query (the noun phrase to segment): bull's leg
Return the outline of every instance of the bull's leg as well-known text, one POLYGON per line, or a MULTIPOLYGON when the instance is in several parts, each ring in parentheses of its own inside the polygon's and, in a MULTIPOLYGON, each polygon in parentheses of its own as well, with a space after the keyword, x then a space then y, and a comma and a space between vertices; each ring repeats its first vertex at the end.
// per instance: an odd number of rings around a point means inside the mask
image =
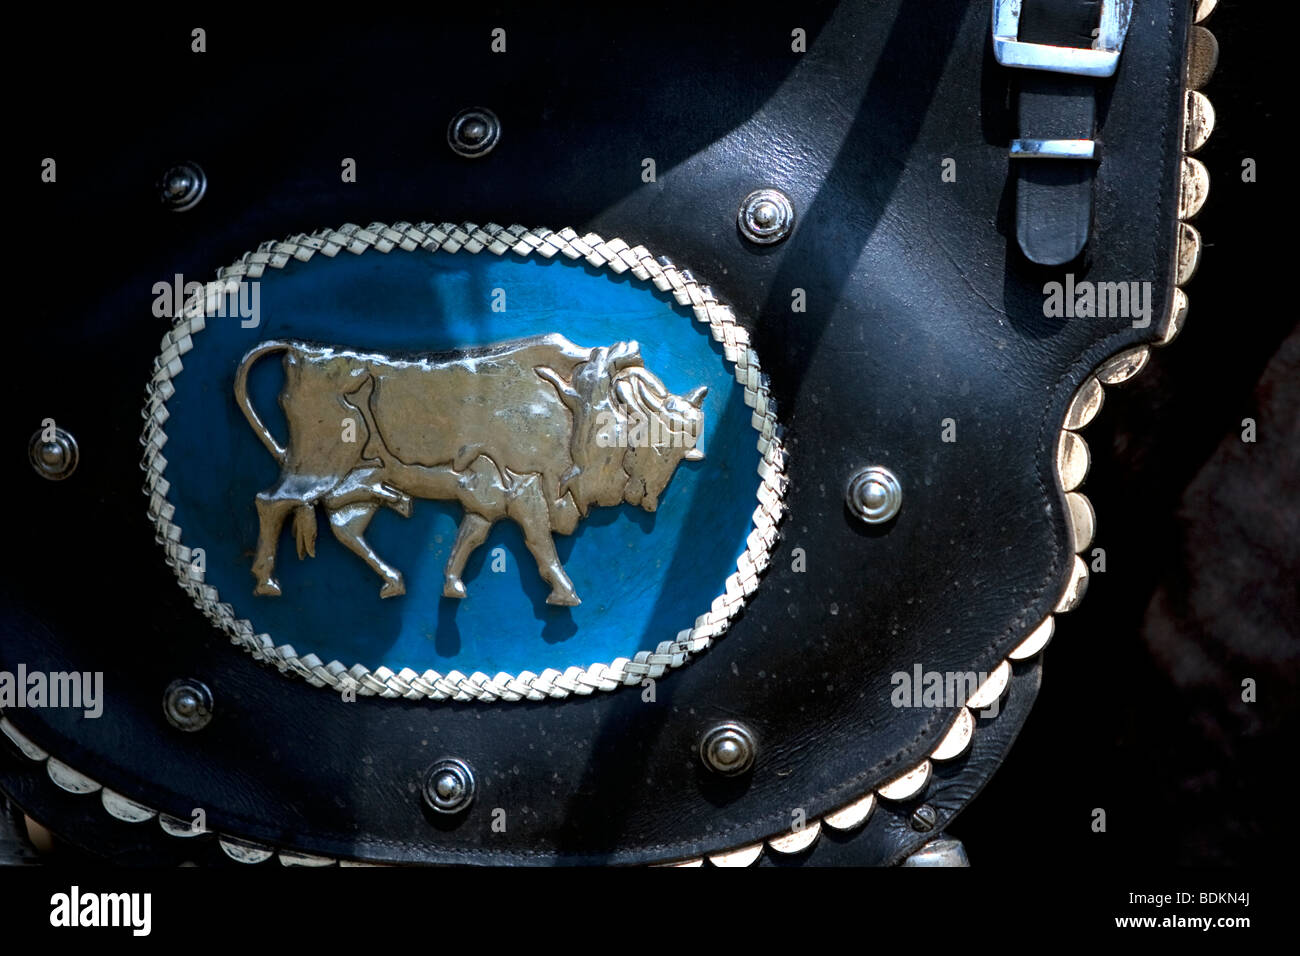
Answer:
POLYGON ((510 490, 506 513, 523 529, 526 545, 536 561, 540 575, 553 588, 546 600, 548 604, 564 606, 578 606, 581 602, 555 551, 547 499, 537 475, 516 478, 510 490))
POLYGON ((412 510, 412 499, 408 494, 387 484, 382 480, 384 473, 379 469, 364 468, 352 471, 339 482, 323 502, 326 509, 333 510, 348 505, 364 502, 377 502, 385 504, 404 517, 410 517, 412 510))
POLYGON ((281 588, 273 576, 276 548, 283 524, 292 510, 303 502, 292 498, 274 497, 263 491, 256 496, 255 503, 259 519, 259 535, 252 573, 256 581, 254 593, 260 596, 281 596, 281 588))
POLYGON ((410 517, 412 512, 412 500, 409 495, 382 482, 376 481, 368 485, 354 484, 342 486, 340 491, 329 496, 323 503, 329 510, 359 503, 381 503, 391 508, 403 517, 410 517))
POLYGON ((350 489, 339 504, 350 504, 368 500, 377 500, 407 519, 412 515, 412 500, 409 495, 378 480, 374 480, 369 484, 350 489))
POLYGON ((385 582, 380 592, 380 598, 386 598, 405 594, 404 580, 400 572, 383 562, 362 536, 378 507, 376 503, 349 504, 329 512, 330 523, 335 536, 343 545, 363 559, 385 582))
POLYGON ((410 495, 400 490, 381 483, 377 488, 377 492, 383 499, 386 505, 403 517, 408 518, 412 516, 412 499, 410 495))
POLYGON ((467 560, 476 548, 481 545, 488 535, 492 522, 480 515, 467 511, 463 518, 445 570, 445 579, 443 595, 450 598, 465 598, 467 593, 461 577, 467 560))

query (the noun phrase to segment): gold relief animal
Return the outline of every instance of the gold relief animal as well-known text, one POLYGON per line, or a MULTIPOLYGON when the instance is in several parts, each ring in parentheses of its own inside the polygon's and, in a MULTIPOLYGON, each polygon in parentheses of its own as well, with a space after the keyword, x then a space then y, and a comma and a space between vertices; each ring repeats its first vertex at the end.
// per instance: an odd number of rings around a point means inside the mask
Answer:
POLYGON ((465 511, 445 570, 443 596, 465 598, 464 567, 496 521, 507 517, 519 525, 542 578, 552 587, 547 603, 573 607, 581 603, 555 551, 553 533, 571 534, 592 506, 637 505, 653 513, 680 461, 704 458, 697 444, 703 424, 703 385, 682 396, 671 394, 656 375, 645 367, 636 341, 595 348, 581 348, 556 333, 448 353, 395 357, 297 341, 265 341, 246 353, 235 372, 235 399, 256 434, 282 468, 278 482, 255 497, 260 529, 252 570, 256 595, 279 596, 282 590, 274 575, 276 548, 284 524, 291 515, 299 559, 316 554, 316 505, 323 508, 335 537, 382 577, 381 598, 405 593, 403 574, 380 559, 364 538, 365 529, 382 505, 409 517, 413 498, 459 501, 465 511), (248 369, 263 356, 281 353, 286 381, 278 399, 288 425, 288 443, 280 445, 248 399, 248 369))

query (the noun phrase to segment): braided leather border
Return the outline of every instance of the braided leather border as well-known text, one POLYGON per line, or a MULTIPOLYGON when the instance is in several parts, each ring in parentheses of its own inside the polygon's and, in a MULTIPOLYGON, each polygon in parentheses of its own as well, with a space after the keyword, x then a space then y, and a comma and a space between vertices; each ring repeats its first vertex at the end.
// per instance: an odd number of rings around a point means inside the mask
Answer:
POLYGON ((706 648, 722 634, 753 591, 770 560, 784 506, 786 456, 772 398, 747 330, 737 324, 733 312, 690 274, 639 245, 631 248, 621 239, 604 240, 593 232, 581 237, 570 227, 557 232, 520 226, 400 222, 390 226, 378 222, 364 228, 351 224, 265 243, 224 269, 183 307, 164 339, 146 393, 142 443, 149 517, 180 584, 209 619, 255 657, 306 679, 309 683, 368 696, 489 701, 557 698, 605 691, 659 677, 706 648), (282 269, 291 259, 306 262, 318 252, 331 258, 344 250, 359 255, 372 248, 386 254, 395 248, 415 250, 553 256, 558 254, 649 281, 710 326, 753 412, 751 422, 759 434, 758 502, 746 548, 709 610, 670 641, 607 664, 523 672, 518 675, 402 670, 323 662, 314 654, 299 655, 291 644, 276 646, 267 634, 257 634, 249 621, 239 618, 191 564, 191 550, 181 543, 182 530, 174 521, 162 449, 166 442, 167 401, 174 393, 174 380, 184 368, 180 358, 194 346, 193 337, 205 328, 205 317, 246 278, 257 279, 269 268, 282 269))

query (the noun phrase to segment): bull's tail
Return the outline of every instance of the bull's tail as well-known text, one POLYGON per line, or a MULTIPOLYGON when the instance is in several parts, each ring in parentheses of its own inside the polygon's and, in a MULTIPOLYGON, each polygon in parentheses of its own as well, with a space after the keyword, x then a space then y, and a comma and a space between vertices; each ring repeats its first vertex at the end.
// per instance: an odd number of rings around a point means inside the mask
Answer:
POLYGON ((260 344, 251 350, 242 358, 236 373, 234 387, 236 401, 257 436, 267 448, 279 464, 283 465, 286 455, 286 449, 278 443, 258 415, 252 405, 247 392, 247 378, 250 367, 260 358, 271 353, 287 351, 294 347, 290 342, 271 340, 260 344))

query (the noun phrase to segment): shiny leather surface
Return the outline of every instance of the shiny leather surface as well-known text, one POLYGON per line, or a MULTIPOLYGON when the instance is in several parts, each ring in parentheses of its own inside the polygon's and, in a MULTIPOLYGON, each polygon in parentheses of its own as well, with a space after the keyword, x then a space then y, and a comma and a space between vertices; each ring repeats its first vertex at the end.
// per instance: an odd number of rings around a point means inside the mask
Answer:
MULTIPOLYGON (((989 671, 1054 607, 1071 558, 1051 457, 1068 399, 1094 366, 1130 344, 1155 338, 1168 307, 1175 230, 1186 10, 1182 3, 1147 3, 1131 31, 1105 114, 1108 154, 1098 172, 1093 252, 1080 279, 1153 281, 1155 322, 1044 319, 1042 284, 1060 275, 1028 266, 1016 250, 1006 152, 1013 128, 1005 73, 992 60, 985 3, 880 3, 808 8, 790 23, 706 13, 656 16, 611 35, 610 23, 509 16, 509 53, 491 55, 486 16, 429 30, 299 25, 293 33, 215 22, 198 66, 184 36, 121 36, 111 55, 175 46, 150 76, 124 80, 96 70, 98 47, 77 61, 97 80, 80 103, 25 108, 25 134, 57 143, 61 179, 27 209, 34 285, 64 290, 46 319, 14 329, 18 355, 56 357, 13 365, 8 446, 21 447, 46 415, 78 435, 83 463, 67 483, 19 476, 25 506, 13 515, 29 557, 0 587, 0 666, 106 671, 105 718, 90 722, 61 711, 14 711, 7 716, 39 744, 123 794, 183 818, 203 806, 210 828, 317 853, 417 862, 654 862, 742 845, 789 828, 792 808, 817 818, 908 768, 933 748, 954 712, 891 707, 889 675, 896 670, 989 671), (791 505, 772 567, 746 611, 715 649, 659 682, 654 706, 632 690, 583 699, 494 707, 364 699, 352 704, 261 667, 223 641, 176 586, 145 521, 137 441, 142 392, 163 326, 149 314, 151 284, 176 272, 203 277, 264 240, 331 224, 423 219, 570 226, 645 244, 707 281, 752 330, 787 432, 791 505), (429 818, 417 792, 424 769, 445 751, 466 758, 479 772, 480 798, 458 825, 429 818), (844 511, 843 485, 857 467, 880 462, 904 480, 903 513, 883 531, 865 531, 844 511), (739 782, 709 778, 693 752, 700 732, 717 719, 742 719, 757 731, 761 749, 754 772, 739 782), (757 186, 779 186, 793 198, 799 219, 791 239, 768 249, 745 244, 734 228, 738 201, 757 186), (446 119, 465 105, 489 105, 504 122, 500 146, 474 163, 454 158, 443 141, 446 119), (213 686, 218 716, 199 735, 168 728, 159 706, 163 687, 186 674, 213 686), (191 214, 159 212, 152 179, 179 158, 195 158, 210 175, 209 195, 191 214), (791 27, 808 29, 808 53, 790 54, 791 27), (338 181, 343 156, 358 159, 358 182, 338 181), (942 419, 957 420, 958 442, 940 442, 942 419), (656 158, 658 182, 639 181, 645 156, 656 158), (805 289, 808 312, 790 312, 793 288, 805 289), (489 827, 494 807, 507 809, 506 833, 489 827), (956 159, 957 182, 941 181, 943 159, 956 159), (792 570, 793 549, 805 549, 808 571, 792 570)), ((941 794, 945 822, 993 771, 1028 706, 1008 706, 980 750, 955 762, 941 794)), ((884 812, 856 837, 855 862, 890 863, 927 839, 884 812)), ((10 767, 0 781, 40 801, 10 767)))

